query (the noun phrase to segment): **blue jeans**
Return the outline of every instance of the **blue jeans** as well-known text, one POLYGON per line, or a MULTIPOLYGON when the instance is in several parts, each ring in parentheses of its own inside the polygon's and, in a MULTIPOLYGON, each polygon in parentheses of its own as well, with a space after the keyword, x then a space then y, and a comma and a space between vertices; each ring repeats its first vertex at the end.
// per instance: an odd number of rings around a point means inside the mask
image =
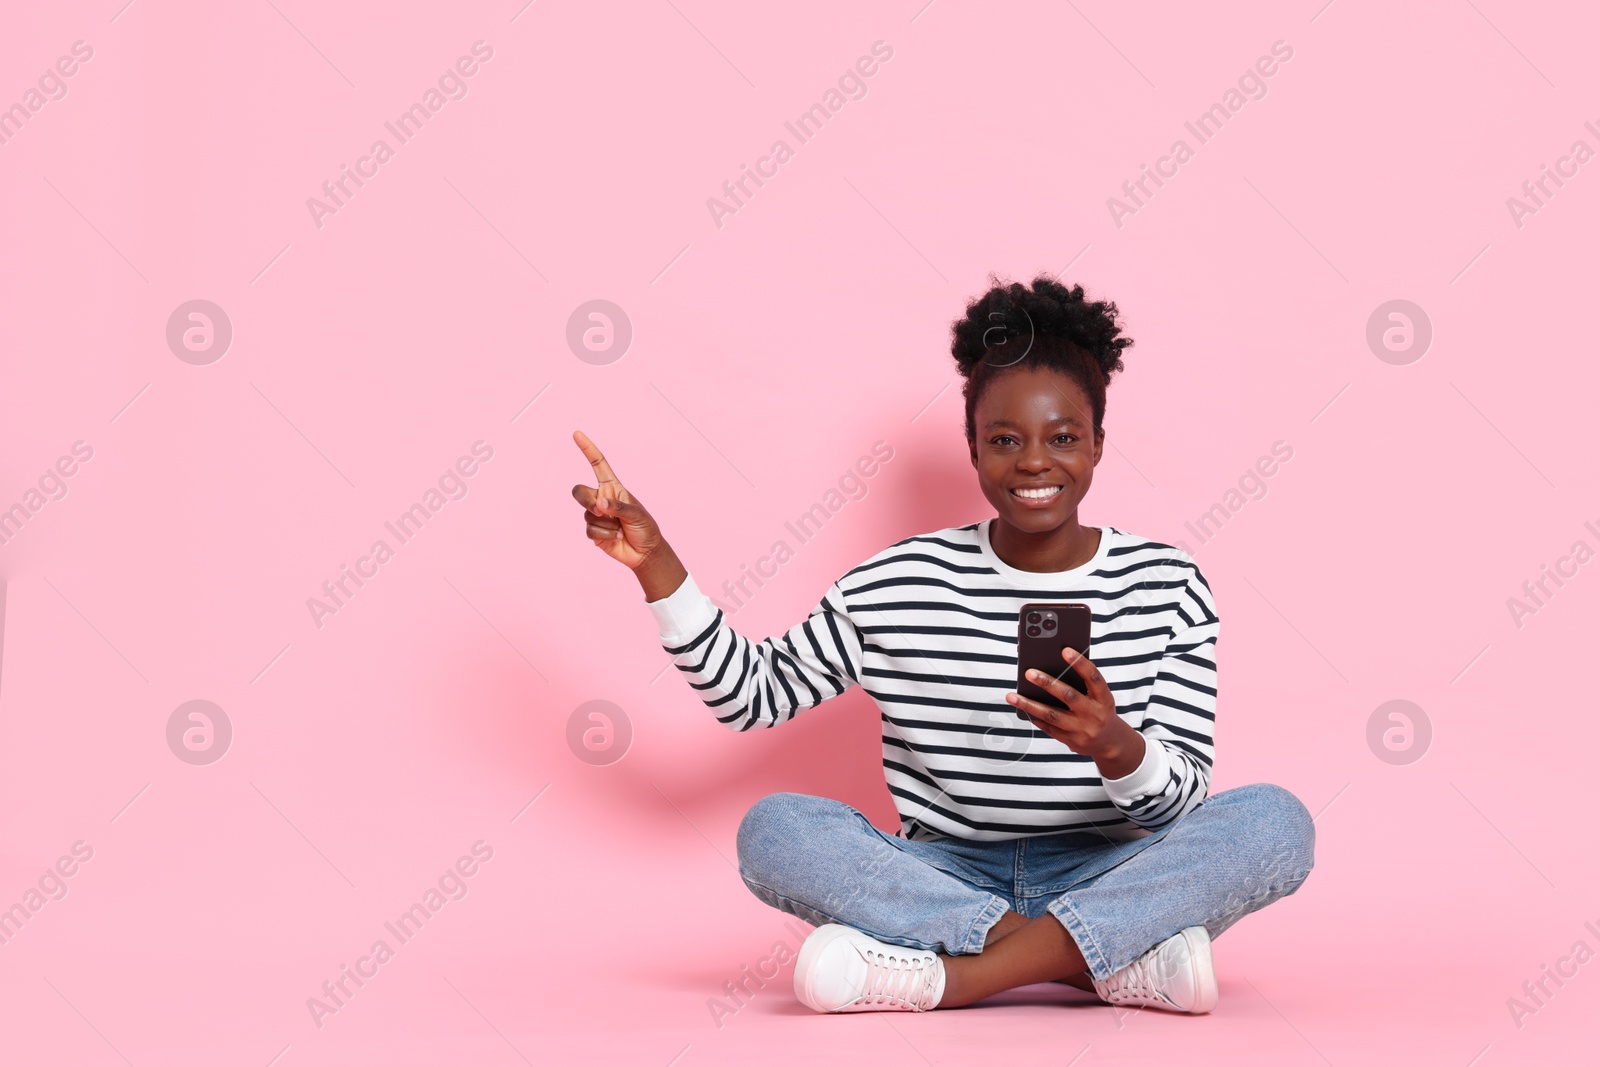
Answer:
POLYGON ((1129 841, 1113 842, 1094 832, 1070 832, 989 842, 945 838, 912 842, 876 829, 859 811, 839 801, 795 793, 772 794, 753 805, 736 836, 741 877, 758 899, 813 924, 841 923, 889 943, 955 955, 981 953, 989 929, 1010 909, 1031 920, 1048 912, 1064 925, 1078 945, 1094 978, 1104 980, 1167 937, 1193 925, 1204 925, 1213 939, 1243 916, 1297 890, 1313 867, 1314 828, 1307 810, 1293 794, 1276 785, 1256 784, 1219 792, 1161 831, 1129 841))

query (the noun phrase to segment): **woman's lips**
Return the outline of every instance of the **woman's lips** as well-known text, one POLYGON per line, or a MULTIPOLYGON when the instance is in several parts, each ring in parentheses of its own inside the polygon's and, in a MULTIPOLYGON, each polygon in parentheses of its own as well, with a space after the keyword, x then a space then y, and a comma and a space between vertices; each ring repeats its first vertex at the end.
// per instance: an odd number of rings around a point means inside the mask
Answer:
POLYGON ((1009 490, 1011 497, 1024 507, 1039 509, 1050 507, 1065 489, 1061 486, 1043 486, 1039 487, 1028 487, 1028 492, 1032 495, 1024 495, 1017 487, 1009 490))

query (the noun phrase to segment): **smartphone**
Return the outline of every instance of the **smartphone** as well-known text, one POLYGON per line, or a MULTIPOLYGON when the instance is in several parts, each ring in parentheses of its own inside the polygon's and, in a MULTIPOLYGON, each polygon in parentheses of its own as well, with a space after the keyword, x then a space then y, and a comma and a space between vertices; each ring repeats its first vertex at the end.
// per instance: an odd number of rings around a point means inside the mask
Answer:
MULTIPOLYGON (((1019 612, 1018 645, 1018 680, 1017 691, 1020 695, 1058 709, 1065 709, 1065 705, 1054 696, 1026 678, 1026 671, 1035 669, 1062 680, 1080 692, 1086 692, 1086 683, 1065 661, 1061 651, 1069 646, 1087 658, 1089 653, 1092 610, 1086 603, 1030 603, 1022 606, 1019 612)), ((1022 719, 1030 718, 1019 709, 1016 714, 1022 719)))

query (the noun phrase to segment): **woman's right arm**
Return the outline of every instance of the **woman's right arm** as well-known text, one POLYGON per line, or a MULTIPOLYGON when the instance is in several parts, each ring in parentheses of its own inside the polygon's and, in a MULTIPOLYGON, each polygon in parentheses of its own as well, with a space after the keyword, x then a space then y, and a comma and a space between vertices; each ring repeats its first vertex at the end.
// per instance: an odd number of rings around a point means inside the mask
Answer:
POLYGON ((780 637, 754 642, 733 630, 724 615, 686 573, 682 586, 664 599, 648 602, 658 624, 660 639, 678 669, 724 726, 737 731, 774 726, 849 689, 860 681, 862 639, 848 615, 837 583, 833 584, 808 617, 780 637))
POLYGON ((736 731, 773 726, 860 683, 862 640, 849 616, 838 583, 833 584, 811 614, 781 637, 754 642, 732 630, 723 612, 700 591, 646 509, 618 481, 600 451, 580 430, 573 437, 595 470, 598 486, 573 486, 573 496, 585 509, 586 534, 597 547, 632 569, 657 620, 662 642, 680 671, 725 726, 736 731))

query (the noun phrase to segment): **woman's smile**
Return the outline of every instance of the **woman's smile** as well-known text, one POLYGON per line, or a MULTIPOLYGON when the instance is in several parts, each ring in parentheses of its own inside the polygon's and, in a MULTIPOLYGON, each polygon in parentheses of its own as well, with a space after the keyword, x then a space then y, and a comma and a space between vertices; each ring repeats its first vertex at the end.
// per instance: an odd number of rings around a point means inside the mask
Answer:
POLYGON ((1043 509, 1052 506, 1060 496, 1064 487, 1060 485, 1048 485, 1046 486, 1030 486, 1012 487, 1009 492, 1022 506, 1032 509, 1043 509))

